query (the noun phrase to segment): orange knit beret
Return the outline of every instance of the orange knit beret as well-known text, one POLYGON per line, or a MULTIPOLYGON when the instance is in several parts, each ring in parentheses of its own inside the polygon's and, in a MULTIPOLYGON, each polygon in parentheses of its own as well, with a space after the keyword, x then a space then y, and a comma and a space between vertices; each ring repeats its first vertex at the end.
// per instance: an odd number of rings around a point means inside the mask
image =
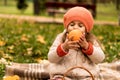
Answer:
POLYGON ((81 7, 74 7, 70 9, 65 13, 64 18, 64 23, 63 23, 65 28, 67 28, 69 24, 70 23, 75 20, 77 20, 81 22, 85 25, 87 33, 88 32, 90 32, 93 27, 94 21, 90 11, 85 8, 81 7))

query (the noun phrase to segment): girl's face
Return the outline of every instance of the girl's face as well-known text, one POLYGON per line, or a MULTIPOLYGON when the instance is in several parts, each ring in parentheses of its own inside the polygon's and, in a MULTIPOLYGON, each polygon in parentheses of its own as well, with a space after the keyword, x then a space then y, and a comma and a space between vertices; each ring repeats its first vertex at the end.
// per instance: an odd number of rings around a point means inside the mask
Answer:
POLYGON ((78 29, 82 31, 82 33, 86 34, 85 33, 85 28, 84 24, 79 21, 72 21, 68 26, 67 31, 69 32, 75 29, 78 29))

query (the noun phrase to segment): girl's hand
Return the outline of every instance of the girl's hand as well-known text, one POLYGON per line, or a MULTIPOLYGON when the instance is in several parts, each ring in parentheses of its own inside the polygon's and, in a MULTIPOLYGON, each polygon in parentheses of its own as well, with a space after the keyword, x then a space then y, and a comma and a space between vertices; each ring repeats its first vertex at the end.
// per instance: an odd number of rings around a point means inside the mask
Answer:
POLYGON ((72 38, 69 39, 65 39, 67 40, 62 44, 62 46, 65 51, 69 51, 69 49, 74 49, 76 50, 81 47, 78 45, 78 41, 72 41, 72 38))
POLYGON ((82 35, 78 42, 79 46, 84 49, 88 49, 89 44, 88 43, 85 37, 85 35, 82 35))

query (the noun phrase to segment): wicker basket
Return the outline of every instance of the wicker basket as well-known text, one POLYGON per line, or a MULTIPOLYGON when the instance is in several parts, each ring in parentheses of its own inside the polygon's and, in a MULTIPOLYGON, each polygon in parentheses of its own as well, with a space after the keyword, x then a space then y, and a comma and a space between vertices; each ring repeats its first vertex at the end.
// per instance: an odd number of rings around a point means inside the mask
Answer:
MULTIPOLYGON (((63 77, 59 77, 60 79, 65 80, 65 78, 70 71, 74 69, 79 68, 84 70, 90 74, 91 80, 95 80, 94 77, 90 71, 83 67, 77 66, 75 67, 73 67, 67 70, 63 75, 63 77)), ((51 80, 58 80, 56 79, 48 79, 51 80)))
POLYGON ((94 77, 90 71, 83 67, 78 66, 74 66, 76 67, 73 67, 69 69, 64 73, 63 78, 62 80, 65 80, 66 75, 72 70, 78 68, 82 69, 86 71, 90 74, 92 80, 95 80, 94 77))

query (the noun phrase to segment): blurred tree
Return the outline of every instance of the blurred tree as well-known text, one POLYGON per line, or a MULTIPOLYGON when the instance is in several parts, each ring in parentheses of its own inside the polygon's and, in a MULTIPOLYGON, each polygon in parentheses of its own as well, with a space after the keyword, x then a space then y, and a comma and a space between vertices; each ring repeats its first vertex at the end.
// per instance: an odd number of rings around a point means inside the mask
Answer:
POLYGON ((120 8, 120 0, 116 0, 116 9, 119 10, 120 8))
POLYGON ((33 0, 33 5, 34 11, 34 15, 38 15, 43 11, 45 10, 45 4, 46 0, 33 0))
POLYGON ((33 4, 34 8, 33 6, 34 10, 34 14, 36 15, 39 15, 40 11, 40 4, 39 0, 33 0, 33 4))
POLYGON ((24 10, 28 7, 28 3, 27 5, 26 0, 17 0, 17 8, 23 12, 24 12, 24 10))
POLYGON ((77 0, 77 2, 84 2, 81 0, 77 0))
MULTIPOLYGON (((97 0, 92 0, 92 4, 96 7, 97 7, 97 0)), ((94 19, 95 18, 97 13, 96 8, 93 14, 94 19)))
POLYGON ((55 2, 59 2, 59 0, 54 0, 55 2))
POLYGON ((7 6, 7 0, 4 0, 4 5, 7 6))

